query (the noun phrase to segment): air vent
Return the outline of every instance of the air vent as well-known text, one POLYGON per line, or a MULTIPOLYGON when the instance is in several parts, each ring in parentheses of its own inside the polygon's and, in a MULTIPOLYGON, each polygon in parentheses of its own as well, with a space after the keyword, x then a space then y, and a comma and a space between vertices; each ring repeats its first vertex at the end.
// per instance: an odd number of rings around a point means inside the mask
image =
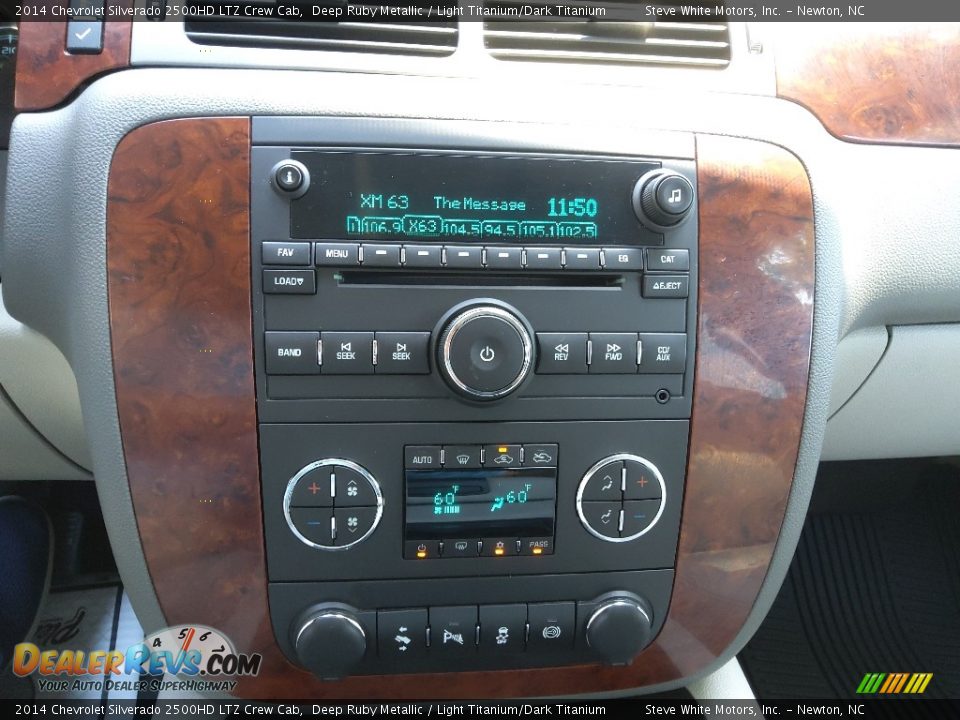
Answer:
MULTIPOLYGON (((185 31, 190 40, 198 44, 241 47, 419 55, 449 55, 457 48, 458 30, 456 21, 416 17, 412 20, 404 12, 410 3, 350 1, 351 13, 342 21, 287 20, 275 16, 281 4, 288 8, 291 3, 278 0, 243 0, 243 7, 257 8, 257 18, 218 15, 188 17, 185 21, 185 31), (359 14, 357 8, 362 6, 370 11, 364 15, 359 14), (385 8, 395 9, 392 13, 385 8)), ((335 8, 338 4, 320 0, 317 4, 335 8)), ((305 14, 313 6, 303 5, 305 14)))
MULTIPOLYGON (((557 4, 521 2, 517 0, 499 0, 485 3, 485 45, 493 56, 500 59, 561 62, 687 66, 723 68, 730 62, 730 44, 727 22, 708 16, 685 16, 681 14, 681 3, 642 3, 641 7, 649 6, 661 11, 656 16, 664 18, 666 9, 674 8, 670 22, 648 22, 618 19, 637 16, 637 4, 584 2, 566 4, 588 12, 601 6, 609 12, 605 16, 581 17, 556 17, 557 4), (553 15, 524 15, 523 8, 553 8, 553 15), (619 7, 623 10, 619 15, 608 11, 619 7)), ((711 11, 723 5, 710 5, 711 11)))

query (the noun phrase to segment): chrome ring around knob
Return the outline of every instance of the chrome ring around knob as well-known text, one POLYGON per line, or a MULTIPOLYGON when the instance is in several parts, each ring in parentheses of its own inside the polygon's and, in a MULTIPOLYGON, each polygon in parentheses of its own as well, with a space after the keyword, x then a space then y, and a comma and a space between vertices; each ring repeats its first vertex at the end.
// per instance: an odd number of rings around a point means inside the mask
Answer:
POLYGON ((598 599, 599 605, 589 618, 585 626, 585 636, 588 647, 599 655, 605 664, 618 665, 629 664, 652 640, 653 623, 652 611, 644 600, 630 593, 611 593, 598 599), (619 613, 619 620, 610 617, 610 613, 619 613), (603 626, 606 620, 609 626, 603 626))
POLYGON ((335 680, 347 676, 361 661, 366 654, 368 641, 367 633, 356 617, 353 608, 332 603, 311 608, 304 612, 294 624, 291 638, 297 661, 323 680, 335 680))
POLYGON ((533 366, 533 341, 529 330, 516 314, 504 308, 491 305, 479 305, 465 310, 454 316, 442 331, 438 345, 441 369, 444 378, 457 390, 468 398, 487 401, 503 398, 516 390, 528 378, 533 366), (493 390, 484 390, 473 387, 463 380, 453 367, 452 346, 458 334, 471 323, 484 318, 491 318, 504 323, 514 330, 520 343, 522 355, 521 364, 514 377, 500 388, 493 390))

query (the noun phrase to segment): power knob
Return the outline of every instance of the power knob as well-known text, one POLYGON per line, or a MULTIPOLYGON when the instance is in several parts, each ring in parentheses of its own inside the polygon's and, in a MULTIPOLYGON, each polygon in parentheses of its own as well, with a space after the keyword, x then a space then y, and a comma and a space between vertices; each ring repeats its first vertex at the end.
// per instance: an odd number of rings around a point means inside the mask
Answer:
POLYGON ((613 592, 595 599, 596 607, 587 621, 585 630, 587 644, 605 665, 627 665, 652 641, 652 610, 645 600, 631 593, 623 592, 613 592))
POLYGON ((471 400, 488 401, 504 397, 517 390, 530 374, 534 364, 532 332, 526 322, 514 307, 494 301, 482 301, 455 307, 441 324, 438 345, 438 366, 444 379, 453 390, 471 400))
POLYGON ((655 170, 642 176, 635 186, 633 193, 633 205, 638 218, 646 224, 658 229, 668 228, 679 224, 688 214, 692 206, 694 197, 694 189, 688 179, 676 172, 665 170, 655 170))
POLYGON ((366 653, 367 641, 366 633, 356 615, 356 610, 346 605, 328 603, 315 606, 305 611, 292 626, 291 637, 297 660, 306 668, 323 680, 335 680, 349 675, 361 661, 366 653))

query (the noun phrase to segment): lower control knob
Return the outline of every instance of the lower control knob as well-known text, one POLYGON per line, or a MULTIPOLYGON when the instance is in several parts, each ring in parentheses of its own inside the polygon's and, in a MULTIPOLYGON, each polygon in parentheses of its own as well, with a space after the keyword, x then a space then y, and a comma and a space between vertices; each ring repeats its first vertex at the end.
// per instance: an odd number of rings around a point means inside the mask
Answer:
POLYGON ((485 401, 498 399, 515 391, 528 376, 533 366, 533 343, 530 331, 517 312, 497 305, 479 304, 463 310, 452 317, 441 332, 438 346, 440 371, 449 385, 457 392, 473 400, 485 401))
POLYGON ((366 632, 356 616, 356 611, 348 606, 333 604, 323 604, 309 609, 293 624, 291 638, 298 662, 323 680, 336 680, 349 675, 363 659, 367 648, 366 632))
POLYGON ((597 599, 598 605, 587 621, 585 630, 587 643, 593 652, 597 654, 602 662, 609 665, 628 665, 652 639, 653 628, 652 621, 652 610, 646 601, 632 593, 609 593, 597 599))

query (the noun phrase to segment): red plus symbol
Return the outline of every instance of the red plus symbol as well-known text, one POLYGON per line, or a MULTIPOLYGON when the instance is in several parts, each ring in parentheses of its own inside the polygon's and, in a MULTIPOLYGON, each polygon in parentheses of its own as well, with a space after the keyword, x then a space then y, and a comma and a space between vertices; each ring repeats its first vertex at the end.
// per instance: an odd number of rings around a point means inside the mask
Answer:
POLYGON ((641 478, 637 481, 638 483, 641 487, 645 487, 648 481, 645 477, 646 476, 641 476, 641 478))
POLYGON ((308 488, 312 493, 312 494, 316 495, 322 488, 316 484, 315 480, 308 488))

